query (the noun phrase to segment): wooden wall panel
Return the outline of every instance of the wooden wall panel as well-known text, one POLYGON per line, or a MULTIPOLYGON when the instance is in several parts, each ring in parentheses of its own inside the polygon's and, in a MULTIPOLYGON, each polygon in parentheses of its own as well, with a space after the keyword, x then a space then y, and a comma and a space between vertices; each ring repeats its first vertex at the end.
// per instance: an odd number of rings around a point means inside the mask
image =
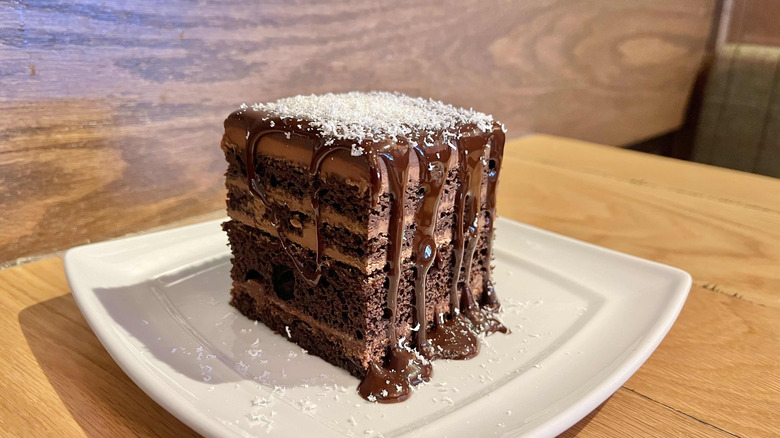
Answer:
POLYGON ((727 17, 726 15, 727 25, 724 30, 726 34, 724 40, 729 43, 762 45, 780 47, 780 3, 776 0, 726 0, 728 4, 727 17))
POLYGON ((437 98, 493 113, 508 125, 511 137, 534 131, 563 135, 620 146, 673 129, 681 122, 686 100, 708 36, 714 0, 662 1, 575 0, 506 2, 473 0, 377 2, 356 1, 190 2, 182 0, 151 2, 76 0, 57 2, 34 0, 19 2, 0 1, 0 262, 149 228, 223 207, 222 160, 218 146, 222 120, 237 104, 301 93, 351 90, 388 89, 437 98))
POLYGON ((776 47, 736 44, 728 44, 718 48, 713 68, 709 74, 702 101, 702 109, 697 130, 693 159, 698 162, 776 177, 780 177, 780 99, 780 47, 776 47))

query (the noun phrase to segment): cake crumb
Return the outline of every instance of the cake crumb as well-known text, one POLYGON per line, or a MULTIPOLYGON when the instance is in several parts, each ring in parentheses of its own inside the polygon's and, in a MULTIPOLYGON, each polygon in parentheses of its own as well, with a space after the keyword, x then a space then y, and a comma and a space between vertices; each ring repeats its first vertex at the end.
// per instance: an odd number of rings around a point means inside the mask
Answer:
POLYGON ((303 413, 313 413, 317 410, 318 406, 318 405, 315 404, 308 400, 300 400, 296 402, 296 405, 300 408, 303 413))
POLYGON ((267 407, 274 401, 258 396, 253 400, 252 401, 252 406, 259 407, 267 407))
MULTIPOLYGON (((272 418, 270 418, 264 414, 260 414, 250 413, 249 416, 251 421, 256 422, 264 423, 266 427, 264 431, 269 434, 273 427, 274 421, 272 418)), ((272 416, 276 413, 273 411, 272 416)), ((251 427, 255 425, 250 425, 251 427)))

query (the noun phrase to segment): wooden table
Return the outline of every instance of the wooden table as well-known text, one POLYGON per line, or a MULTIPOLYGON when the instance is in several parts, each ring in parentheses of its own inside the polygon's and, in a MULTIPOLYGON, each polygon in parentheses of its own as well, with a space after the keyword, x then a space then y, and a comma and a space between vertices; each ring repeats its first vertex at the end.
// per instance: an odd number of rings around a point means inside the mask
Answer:
MULTIPOLYGON (((780 436, 780 180, 547 136, 532 136, 508 144, 500 192, 500 211, 502 215, 596 244, 682 268, 693 275, 694 287, 674 327, 645 365, 608 400, 563 436, 780 436)), ((195 434, 156 404, 124 375, 90 330, 70 294, 59 254, 0 271, 0 426, 0 436, 186 436, 195 434)))

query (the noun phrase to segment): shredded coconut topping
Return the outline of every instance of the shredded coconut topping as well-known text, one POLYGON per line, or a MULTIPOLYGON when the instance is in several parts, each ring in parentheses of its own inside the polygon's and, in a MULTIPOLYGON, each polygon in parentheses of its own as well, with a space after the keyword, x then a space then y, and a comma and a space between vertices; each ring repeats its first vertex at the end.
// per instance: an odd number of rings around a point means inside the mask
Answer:
POLYGON ((398 93, 372 91, 288 97, 264 104, 256 103, 250 107, 255 111, 262 111, 282 119, 292 119, 306 121, 324 137, 361 142, 365 140, 380 141, 405 137, 413 133, 420 135, 426 145, 432 145, 432 134, 455 129, 463 125, 472 125, 481 131, 487 132, 493 129, 493 120, 492 116, 469 109, 458 108, 432 99, 414 98, 398 93))

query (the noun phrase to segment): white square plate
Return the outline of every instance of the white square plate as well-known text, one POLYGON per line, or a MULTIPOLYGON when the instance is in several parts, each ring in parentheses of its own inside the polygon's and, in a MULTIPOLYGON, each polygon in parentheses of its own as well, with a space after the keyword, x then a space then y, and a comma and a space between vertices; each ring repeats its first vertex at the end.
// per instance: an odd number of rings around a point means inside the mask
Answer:
POLYGON ((503 320, 513 333, 488 337, 478 358, 466 361, 436 361, 432 382, 417 390, 408 401, 388 406, 365 402, 355 391, 358 380, 245 317, 229 306, 230 253, 218 220, 181 228, 75 248, 65 254, 65 267, 72 291, 83 314, 111 356, 146 393, 189 426, 206 436, 247 436, 267 433, 274 436, 551 436, 566 430, 605 400, 639 368, 668 332, 684 303, 692 278, 681 270, 629 256, 507 220, 499 220, 495 248, 497 293, 504 307, 503 320))

